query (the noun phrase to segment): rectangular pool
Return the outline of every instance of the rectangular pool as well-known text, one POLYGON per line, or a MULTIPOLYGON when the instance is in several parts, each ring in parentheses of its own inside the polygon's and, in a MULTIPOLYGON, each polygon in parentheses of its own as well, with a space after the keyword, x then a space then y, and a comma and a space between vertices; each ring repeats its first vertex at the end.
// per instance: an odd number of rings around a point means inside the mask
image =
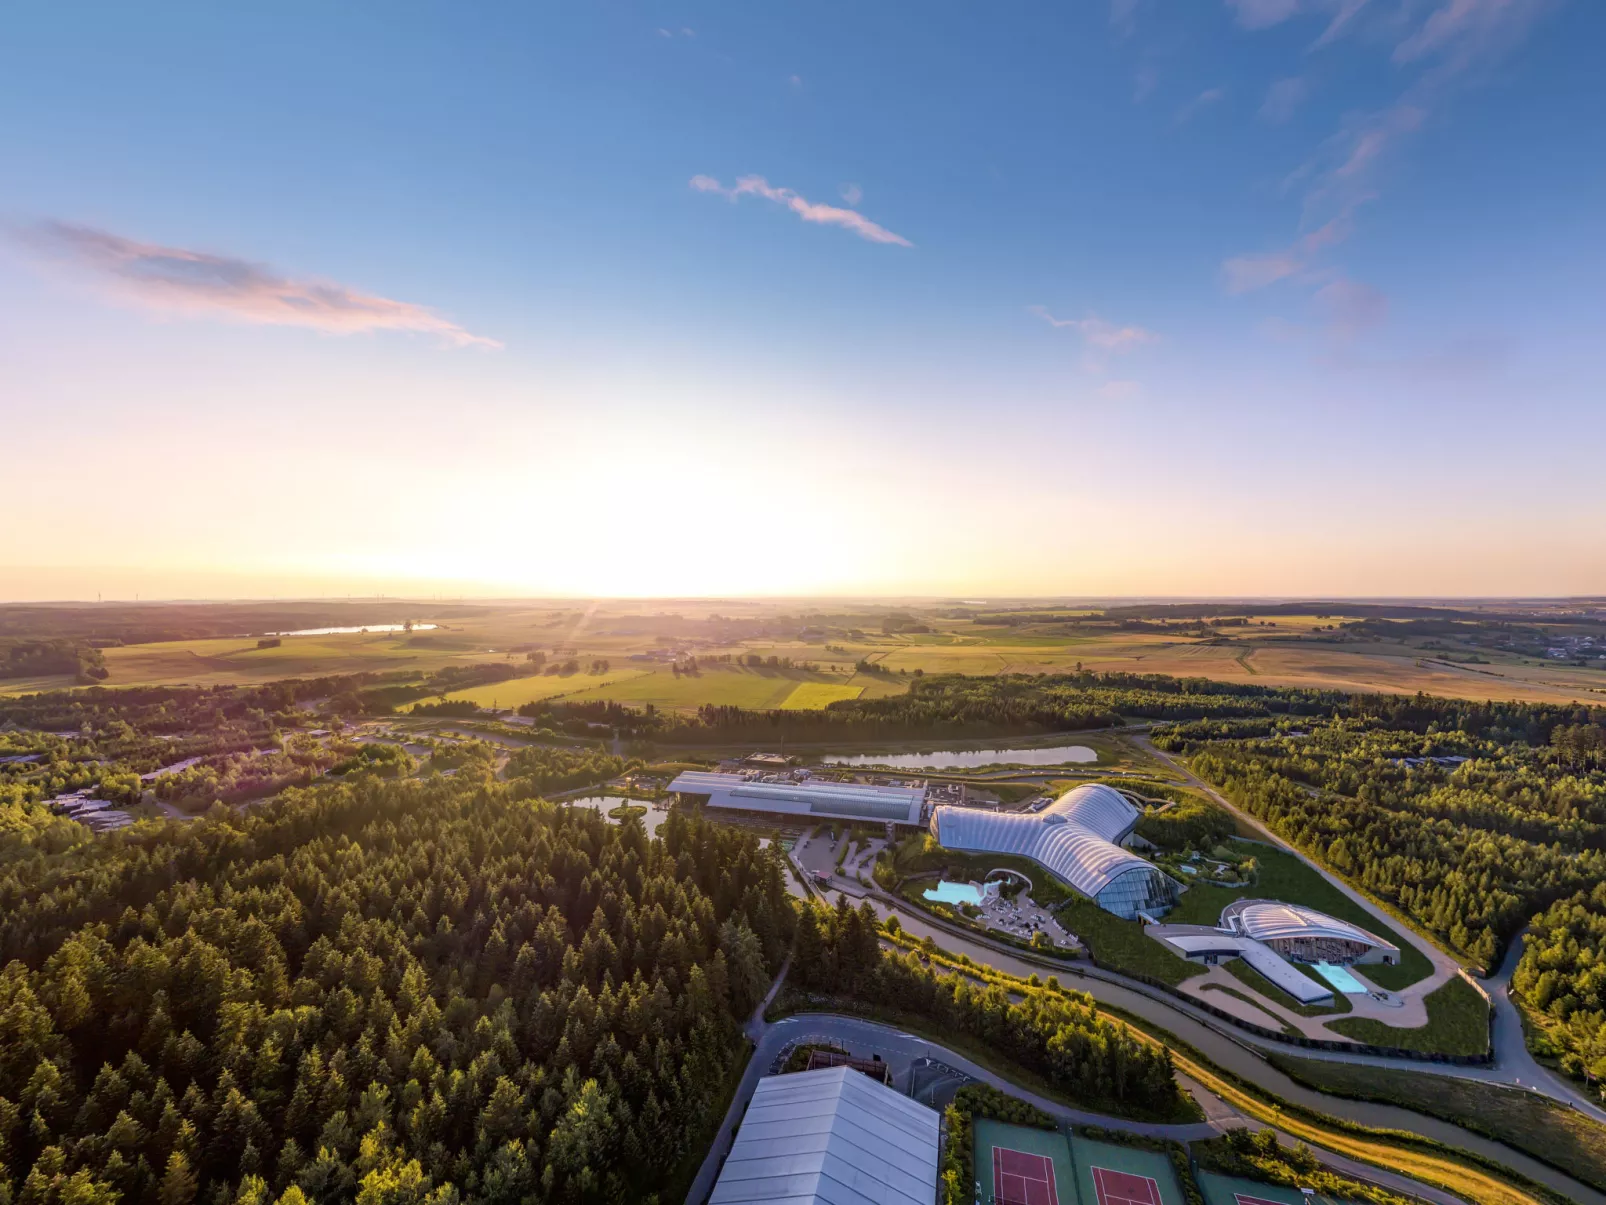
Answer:
POLYGON ((1312 966, 1323 978, 1339 991, 1346 994, 1368 994, 1368 988, 1363 984, 1343 966, 1318 962, 1312 966))
POLYGON ((939 881, 936 887, 923 892, 924 899, 951 904, 970 904, 979 907, 983 901, 982 893, 976 884, 944 881, 939 881))

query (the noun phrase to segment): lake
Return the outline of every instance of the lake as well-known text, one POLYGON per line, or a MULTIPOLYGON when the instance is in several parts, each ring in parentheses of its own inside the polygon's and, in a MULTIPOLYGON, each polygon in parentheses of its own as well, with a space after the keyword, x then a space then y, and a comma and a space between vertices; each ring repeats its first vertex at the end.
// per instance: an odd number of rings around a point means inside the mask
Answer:
POLYGON ((599 795, 560 801, 578 807, 585 807, 599 812, 612 823, 620 822, 607 814, 621 804, 647 807, 648 811, 640 818, 649 836, 653 835, 663 823, 669 814, 667 810, 658 810, 652 807, 650 802, 621 796, 599 795))
POLYGON ((383 633, 409 631, 423 631, 436 629, 438 625, 422 623, 412 625, 410 630, 405 624, 384 624, 360 626, 338 626, 265 633, 265 635, 283 637, 368 633, 383 633))
POLYGON ((895 754, 871 754, 827 757, 827 764, 849 766, 882 766, 895 769, 968 769, 995 764, 1014 764, 1030 766, 1048 766, 1075 763, 1092 763, 1097 761, 1097 751, 1084 745, 1062 745, 1056 746, 990 749, 950 750, 895 754))

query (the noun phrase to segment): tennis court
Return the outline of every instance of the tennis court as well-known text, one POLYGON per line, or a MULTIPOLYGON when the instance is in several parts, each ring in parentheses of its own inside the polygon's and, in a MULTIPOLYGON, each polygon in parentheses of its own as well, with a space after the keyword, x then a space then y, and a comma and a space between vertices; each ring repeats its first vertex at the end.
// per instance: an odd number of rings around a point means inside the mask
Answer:
POLYGON ((1318 1193, 1307 1197, 1296 1188, 1259 1182, 1201 1170, 1196 1173, 1196 1179, 1208 1205, 1343 1205, 1332 1198, 1318 1193))
POLYGON ((1024 1152, 1002 1147, 993 1147, 993 1160, 994 1199, 997 1205, 1058 1205, 1052 1160, 1048 1156, 1024 1152))
POLYGON ((1065 1137, 1058 1132, 1008 1124, 979 1117, 974 1122, 974 1164, 976 1179, 976 1199, 986 1205, 1078 1205, 1073 1169, 1065 1137))
POLYGON ((1081 1205, 1183 1205, 1184 1199, 1169 1158, 1160 1152, 1073 1137, 1071 1143, 1081 1205))

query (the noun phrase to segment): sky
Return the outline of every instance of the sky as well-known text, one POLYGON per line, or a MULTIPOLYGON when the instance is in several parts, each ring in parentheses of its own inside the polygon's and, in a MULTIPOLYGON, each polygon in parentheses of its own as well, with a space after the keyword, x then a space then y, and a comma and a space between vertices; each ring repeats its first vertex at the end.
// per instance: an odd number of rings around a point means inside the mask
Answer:
POLYGON ((55 4, 25 0, 0 15, 0 599, 341 595, 1530 596, 1606 593, 1606 143, 1605 6, 1586 0, 1077 0, 1058 3, 651 3, 55 4))

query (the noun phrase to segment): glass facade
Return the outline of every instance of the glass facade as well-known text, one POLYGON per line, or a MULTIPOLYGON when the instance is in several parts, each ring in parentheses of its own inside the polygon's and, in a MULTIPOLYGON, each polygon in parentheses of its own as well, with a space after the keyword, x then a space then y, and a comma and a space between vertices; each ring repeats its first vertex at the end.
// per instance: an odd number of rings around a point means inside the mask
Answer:
POLYGON ((1094 899, 1101 908, 1125 919, 1136 919, 1140 911, 1158 916, 1176 904, 1179 892, 1176 884, 1164 872, 1152 867, 1136 867, 1114 878, 1094 899))

